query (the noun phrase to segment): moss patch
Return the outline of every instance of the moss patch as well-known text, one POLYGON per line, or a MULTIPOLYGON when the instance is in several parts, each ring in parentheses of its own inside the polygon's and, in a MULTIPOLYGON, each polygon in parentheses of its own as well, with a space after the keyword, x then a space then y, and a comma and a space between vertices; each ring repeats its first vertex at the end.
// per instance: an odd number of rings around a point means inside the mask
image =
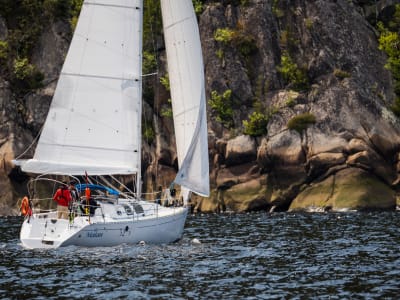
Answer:
POLYGON ((339 173, 336 177, 335 190, 334 198, 333 199, 335 207, 340 208, 368 209, 372 209, 376 208, 381 209, 387 209, 395 207, 396 200, 395 199, 395 192, 387 185, 372 175, 371 175, 364 171, 357 169, 350 169, 339 173))
POLYGON ((208 212, 206 213, 216 212, 220 210, 222 210, 223 203, 221 203, 217 190, 211 190, 210 195, 209 197, 202 197, 195 195, 192 196, 192 205, 194 205, 194 208, 195 212, 208 212))
POLYGON ((312 207, 319 208, 331 207, 333 210, 350 209, 364 210, 371 209, 390 209, 394 208, 396 203, 395 192, 387 185, 374 176, 360 169, 353 168, 343 170, 319 183, 313 185, 307 188, 297 196, 290 206, 289 210, 300 210, 307 209, 312 207))
POLYGON ((297 196, 291 204, 289 209, 290 211, 297 210, 301 210, 312 207, 318 207, 322 208, 333 205, 330 199, 332 195, 332 191, 334 182, 334 177, 332 176, 319 183, 317 183, 307 188, 297 196))
POLYGON ((224 196, 224 200, 227 207, 232 210, 238 212, 242 212, 252 210, 263 209, 269 205, 266 199, 267 189, 266 185, 261 185, 260 179, 256 179, 240 184, 236 185, 225 191, 224 196))

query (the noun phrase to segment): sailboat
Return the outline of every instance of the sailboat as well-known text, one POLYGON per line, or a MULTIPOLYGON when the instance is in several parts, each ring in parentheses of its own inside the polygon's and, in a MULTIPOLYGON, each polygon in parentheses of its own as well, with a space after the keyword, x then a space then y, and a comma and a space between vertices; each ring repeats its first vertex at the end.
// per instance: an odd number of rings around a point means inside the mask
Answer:
MULTIPOLYGON (((165 207, 156 202, 145 200, 141 192, 142 52, 143 0, 84 0, 79 18, 33 158, 14 160, 24 172, 36 175, 30 183, 29 210, 22 225, 20 236, 22 245, 27 248, 54 248, 71 245, 84 246, 111 246, 124 243, 133 244, 141 242, 152 243, 169 243, 179 240, 182 236, 188 209, 186 205, 165 207), (60 175, 64 181, 75 180, 80 200, 70 206, 68 219, 57 218, 57 210, 36 210, 39 202, 37 189, 46 190, 41 188, 43 181, 56 183, 60 175), (98 202, 92 215, 80 207, 90 196, 98 202), (134 180, 133 188, 120 189, 125 185, 116 178, 121 175, 131 176, 134 180)), ((179 168, 172 185, 180 187, 179 199, 187 203, 192 193, 207 197, 209 193, 209 177, 207 131, 203 62, 198 25, 191 0, 161 0, 162 17, 170 83, 178 162, 179 168)))

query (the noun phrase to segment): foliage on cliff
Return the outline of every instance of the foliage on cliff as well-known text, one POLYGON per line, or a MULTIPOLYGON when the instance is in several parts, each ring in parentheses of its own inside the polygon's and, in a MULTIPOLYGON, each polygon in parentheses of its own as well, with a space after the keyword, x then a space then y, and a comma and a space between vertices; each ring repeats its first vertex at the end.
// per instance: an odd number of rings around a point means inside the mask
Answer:
MULTIPOLYGON (((248 199, 249 207, 275 206, 284 209, 304 187, 299 184, 312 184, 318 176, 328 176, 348 166, 364 169, 384 183, 388 191, 400 172, 398 121, 387 108, 391 106, 396 114, 400 115, 400 94, 399 9, 392 4, 386 11, 373 1, 322 1, 238 0, 210 1, 194 0, 200 27, 206 75, 206 96, 208 100, 210 170, 211 186, 220 204, 235 195, 248 199), (249 188, 253 184, 254 194, 249 188)), ((54 84, 47 85, 47 79, 55 79, 58 69, 51 66, 51 76, 43 65, 49 66, 43 56, 36 57, 37 53, 52 52, 51 38, 62 41, 60 51, 53 51, 53 57, 61 58, 66 50, 82 0, 0 0, 0 78, 8 82, 0 94, 14 106, 2 114, 7 115, 16 106, 25 112, 11 121, 24 119, 18 128, 25 139, 17 141, 21 148, 30 143, 29 139, 33 132, 27 120, 41 127, 54 84), (38 62, 44 70, 46 89, 34 90, 43 84, 42 75, 32 61, 38 62)), ((165 47, 162 37, 160 2, 155 0, 144 0, 143 73, 152 75, 143 77, 144 104, 143 109, 144 160, 142 166, 146 173, 144 179, 146 188, 152 185, 157 186, 153 175, 156 169, 169 170, 172 177, 177 165, 172 125, 165 57, 165 47)), ((5 140, 15 134, 7 124, 1 130, 0 140, 5 140)), ((62 64, 60 60, 52 63, 62 64)))
POLYGON ((0 63, 2 67, 0 72, 0 76, 10 79, 12 89, 15 94, 21 96, 31 90, 41 87, 44 76, 40 72, 35 65, 31 64, 31 55, 45 27, 54 21, 61 19, 69 19, 72 23, 79 13, 83 0, 4 0, 0 2, 0 11, 1 17, 5 20, 8 30, 6 40, 0 41, 0 63))
POLYGON ((393 112, 400 117, 400 39, 399 35, 400 31, 400 4, 395 4, 395 11, 391 19, 384 24, 383 22, 378 22, 377 27, 380 33, 379 40, 379 49, 384 51, 388 57, 387 63, 385 67, 391 71, 394 81, 394 90, 397 97, 396 98, 392 107, 393 112))

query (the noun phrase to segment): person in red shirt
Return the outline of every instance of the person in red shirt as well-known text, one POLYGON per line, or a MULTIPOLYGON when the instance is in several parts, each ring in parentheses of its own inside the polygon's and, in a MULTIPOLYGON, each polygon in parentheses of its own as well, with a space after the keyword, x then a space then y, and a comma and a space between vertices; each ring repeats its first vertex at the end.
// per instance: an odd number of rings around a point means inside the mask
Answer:
POLYGON ((67 185, 64 185, 58 189, 57 190, 53 197, 53 200, 57 202, 57 218, 62 219, 68 219, 68 216, 69 212, 68 207, 72 199, 70 191, 67 185))

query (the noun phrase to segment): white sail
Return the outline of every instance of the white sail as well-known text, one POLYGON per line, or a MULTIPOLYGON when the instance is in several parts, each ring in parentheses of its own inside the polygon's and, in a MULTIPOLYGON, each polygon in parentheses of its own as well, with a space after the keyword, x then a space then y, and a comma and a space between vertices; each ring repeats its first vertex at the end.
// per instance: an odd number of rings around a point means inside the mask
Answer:
POLYGON ((24 171, 33 173, 84 174, 86 170, 90 175, 101 174, 129 174, 140 172, 141 130, 141 70, 142 58, 141 54, 142 40, 142 0, 85 0, 81 12, 77 26, 59 79, 53 100, 40 138, 33 159, 23 162, 21 166, 24 171))
POLYGON ((196 17, 191 0, 161 0, 161 5, 169 75, 176 140, 179 169, 175 182, 192 191, 204 196, 209 196, 209 175, 207 130, 203 63, 199 31, 196 17))

